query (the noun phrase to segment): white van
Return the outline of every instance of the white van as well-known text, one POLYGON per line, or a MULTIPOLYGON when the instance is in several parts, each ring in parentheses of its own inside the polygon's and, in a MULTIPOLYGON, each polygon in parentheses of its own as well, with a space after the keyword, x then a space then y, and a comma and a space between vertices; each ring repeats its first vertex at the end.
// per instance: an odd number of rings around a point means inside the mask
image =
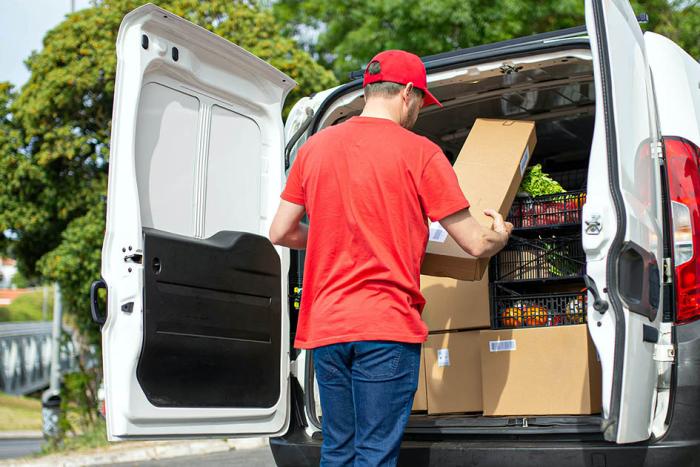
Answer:
MULTIPOLYGON (((93 316, 102 327, 108 434, 110 440, 209 437, 270 436, 273 453, 279 466, 316 465, 320 457, 321 427, 310 356, 291 347, 297 316, 295 305, 303 273, 303 257, 266 239, 291 160, 307 136, 359 113, 363 105, 361 78, 298 101, 283 126, 281 108, 294 80, 243 49, 154 5, 146 5, 125 16, 117 41, 118 62, 112 132, 106 233, 102 254, 102 280, 92 285, 93 316), (109 289, 106 317, 96 306, 97 291, 101 286, 109 289)), ((586 28, 574 28, 425 58, 430 89, 445 107, 424 109, 414 130, 438 142, 448 155, 457 153, 476 117, 536 120, 539 142, 532 158, 566 186, 588 190, 579 231, 586 259, 587 321, 602 367, 602 411, 600 415, 544 417, 411 416, 402 448, 400 465, 556 466, 700 465, 700 320, 700 236, 700 65, 673 42, 655 33, 643 33, 627 0, 586 0, 586 28)))

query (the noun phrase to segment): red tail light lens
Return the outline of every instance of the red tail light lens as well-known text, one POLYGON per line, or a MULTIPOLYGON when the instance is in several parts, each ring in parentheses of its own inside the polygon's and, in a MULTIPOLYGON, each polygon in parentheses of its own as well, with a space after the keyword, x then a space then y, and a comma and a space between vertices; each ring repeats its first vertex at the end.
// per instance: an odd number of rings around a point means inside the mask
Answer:
POLYGON ((700 150, 692 143, 683 139, 665 137, 664 141, 672 216, 674 259, 675 266, 676 322, 680 325, 700 318, 700 238, 698 234, 700 230, 700 150))

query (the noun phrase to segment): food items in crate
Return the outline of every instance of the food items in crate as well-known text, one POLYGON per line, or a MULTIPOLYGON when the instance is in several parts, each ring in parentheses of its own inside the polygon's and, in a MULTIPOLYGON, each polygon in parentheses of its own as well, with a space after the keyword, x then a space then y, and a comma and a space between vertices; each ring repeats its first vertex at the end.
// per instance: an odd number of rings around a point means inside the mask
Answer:
POLYGON ((514 306, 508 307, 500 313, 500 321, 502 326, 507 328, 511 328, 520 327, 522 324, 522 305, 519 303, 514 306))
POLYGON ((530 327, 543 326, 547 325, 548 319, 548 311, 545 307, 537 305, 528 305, 524 307, 523 313, 523 320, 526 326, 530 327))
POLYGON ((585 321, 585 316, 586 310, 583 298, 583 296, 579 296, 568 301, 566 305, 565 313, 567 317, 568 324, 583 324, 585 321))
POLYGON ((536 164, 529 168, 524 176, 519 189, 521 191, 529 194, 532 196, 538 196, 562 193, 566 191, 563 188, 557 181, 552 179, 549 175, 543 172, 541 164, 536 164))

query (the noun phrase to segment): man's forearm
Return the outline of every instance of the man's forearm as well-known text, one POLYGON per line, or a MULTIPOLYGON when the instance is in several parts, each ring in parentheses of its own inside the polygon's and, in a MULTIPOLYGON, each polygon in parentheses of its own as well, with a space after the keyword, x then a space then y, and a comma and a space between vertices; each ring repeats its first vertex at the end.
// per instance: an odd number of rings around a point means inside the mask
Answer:
POLYGON ((308 236, 308 226, 300 222, 297 224, 297 228, 287 233, 280 239, 275 243, 279 245, 287 247, 292 249, 301 250, 306 249, 307 240, 308 236))

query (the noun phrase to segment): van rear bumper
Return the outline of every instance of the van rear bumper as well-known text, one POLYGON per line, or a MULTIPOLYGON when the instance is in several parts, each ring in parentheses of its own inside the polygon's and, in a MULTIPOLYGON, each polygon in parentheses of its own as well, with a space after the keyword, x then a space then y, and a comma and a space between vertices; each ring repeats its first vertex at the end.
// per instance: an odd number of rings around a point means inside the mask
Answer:
MULTIPOLYGON (((675 443, 671 442, 660 442, 650 445, 620 445, 604 442, 571 442, 495 440, 483 441, 454 440, 426 441, 405 440, 402 444, 399 466, 421 467, 430 466, 441 467, 463 465, 486 467, 535 467, 552 466, 581 467, 653 467, 670 466, 679 467, 700 465, 700 442, 675 443)), ((277 465, 283 467, 320 465, 320 440, 308 438, 302 442, 298 437, 272 438, 270 444, 277 465)))

